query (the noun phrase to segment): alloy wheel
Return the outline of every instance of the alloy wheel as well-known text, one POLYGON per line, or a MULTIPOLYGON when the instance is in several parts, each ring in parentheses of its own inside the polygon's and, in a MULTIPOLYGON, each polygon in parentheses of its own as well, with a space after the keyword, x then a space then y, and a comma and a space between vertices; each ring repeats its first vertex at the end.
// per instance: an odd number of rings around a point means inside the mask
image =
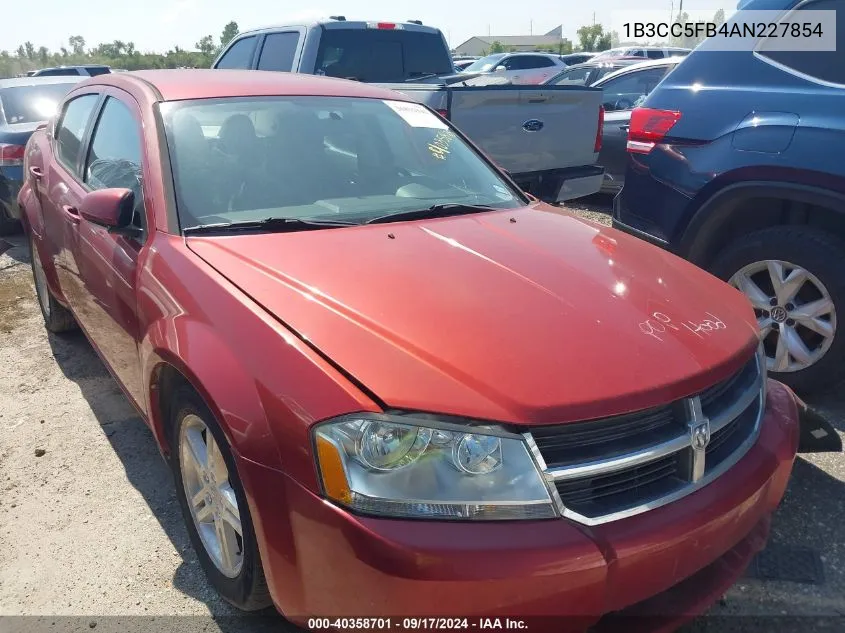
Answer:
POLYGON ((183 420, 180 433, 179 446, 180 453, 179 466, 189 508, 198 533, 205 549, 214 564, 221 573, 230 578, 237 577, 243 566, 243 534, 237 497, 229 479, 228 469, 213 434, 197 415, 189 414, 183 420))
POLYGON ((834 339, 837 324, 835 306, 827 289, 818 278, 804 268, 783 260, 768 260, 747 264, 730 278, 729 283, 744 293, 754 308, 766 353, 768 370, 779 373, 796 372, 807 368, 819 361, 829 349, 834 339))

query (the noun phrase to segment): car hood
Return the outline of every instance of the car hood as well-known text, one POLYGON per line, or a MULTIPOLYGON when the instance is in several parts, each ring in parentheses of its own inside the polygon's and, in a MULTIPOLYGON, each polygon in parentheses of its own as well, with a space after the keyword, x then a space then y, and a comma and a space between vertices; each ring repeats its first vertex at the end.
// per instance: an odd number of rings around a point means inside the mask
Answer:
POLYGON ((679 258, 629 236, 540 203, 528 208, 418 221, 288 233, 187 237, 188 247, 391 409, 418 410, 523 424, 555 423, 601 417, 653 406, 694 393, 728 376, 754 353, 757 326, 749 304, 738 291, 679 258))

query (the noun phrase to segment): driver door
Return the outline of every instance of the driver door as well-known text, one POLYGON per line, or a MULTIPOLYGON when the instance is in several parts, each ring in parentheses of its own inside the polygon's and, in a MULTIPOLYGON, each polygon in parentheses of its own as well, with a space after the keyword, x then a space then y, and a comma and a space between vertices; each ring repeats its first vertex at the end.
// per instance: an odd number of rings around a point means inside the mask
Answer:
POLYGON ((130 95, 116 88, 109 88, 98 109, 89 142, 84 150, 81 187, 87 192, 108 188, 128 188, 135 193, 135 226, 142 231, 138 237, 109 232, 108 228, 89 222, 80 216, 73 239, 69 243, 68 256, 78 273, 78 282, 68 299, 78 320, 127 393, 143 411, 144 401, 138 348, 139 330, 136 295, 137 263, 145 240, 147 223, 143 186, 143 136, 139 106, 130 95))

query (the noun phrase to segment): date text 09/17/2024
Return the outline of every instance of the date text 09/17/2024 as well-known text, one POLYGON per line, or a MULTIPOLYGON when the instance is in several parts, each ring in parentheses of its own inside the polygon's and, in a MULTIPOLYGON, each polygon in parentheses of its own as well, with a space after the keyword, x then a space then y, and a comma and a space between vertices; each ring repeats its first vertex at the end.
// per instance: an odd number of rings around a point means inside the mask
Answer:
POLYGON ((399 619, 387 618, 344 618, 310 618, 307 623, 308 630, 363 630, 386 631, 439 630, 526 630, 530 627, 524 619, 501 617, 452 618, 436 617, 407 617, 399 619))

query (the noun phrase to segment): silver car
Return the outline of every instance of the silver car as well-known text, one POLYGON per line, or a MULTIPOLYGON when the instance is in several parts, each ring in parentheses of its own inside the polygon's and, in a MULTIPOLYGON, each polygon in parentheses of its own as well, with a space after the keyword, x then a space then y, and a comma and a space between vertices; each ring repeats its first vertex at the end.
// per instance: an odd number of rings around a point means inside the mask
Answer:
POLYGON ((538 84, 559 73, 566 65, 559 55, 547 53, 498 53, 489 55, 478 60, 463 70, 467 73, 473 73, 494 74, 514 84, 538 84))

